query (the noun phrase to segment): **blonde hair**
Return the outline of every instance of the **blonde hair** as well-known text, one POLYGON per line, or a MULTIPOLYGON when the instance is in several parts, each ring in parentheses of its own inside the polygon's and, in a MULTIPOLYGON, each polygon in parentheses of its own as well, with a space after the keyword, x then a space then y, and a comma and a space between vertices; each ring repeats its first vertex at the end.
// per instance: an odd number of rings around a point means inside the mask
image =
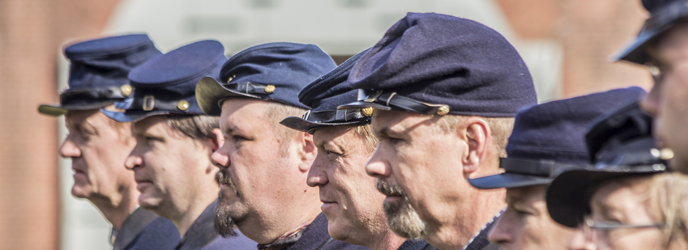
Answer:
POLYGON ((684 245, 688 243, 688 231, 687 227, 688 221, 688 176, 678 173, 664 173, 653 175, 647 179, 649 207, 658 220, 666 225, 663 229, 663 238, 664 246, 668 246, 671 244, 682 244, 684 245))
POLYGON ((367 147, 372 149, 374 151, 378 144, 378 139, 374 136, 372 132, 371 125, 369 124, 366 124, 355 127, 355 133, 366 142, 367 147))

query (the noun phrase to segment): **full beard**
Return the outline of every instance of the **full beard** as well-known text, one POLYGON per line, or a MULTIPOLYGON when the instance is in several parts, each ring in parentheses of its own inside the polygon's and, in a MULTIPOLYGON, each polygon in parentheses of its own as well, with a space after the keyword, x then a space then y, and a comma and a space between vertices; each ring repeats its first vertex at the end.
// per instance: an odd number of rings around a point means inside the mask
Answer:
MULTIPOLYGON (((230 209, 228 204, 226 204, 225 195, 221 189, 218 194, 218 202, 217 206, 215 210, 214 223, 214 228, 221 236, 226 237, 235 236, 237 235, 234 230, 236 226, 234 221, 232 218, 230 209)), ((215 175, 215 180, 218 185, 222 185, 223 184, 227 185, 231 188, 235 195, 238 195, 234 184, 228 174, 226 168, 221 168, 219 172, 215 175)))
POLYGON ((385 201, 383 207, 388 224, 391 230, 396 234, 402 237, 412 239, 422 239, 422 237, 426 232, 425 228, 426 226, 412 206, 406 194, 400 186, 388 184, 381 179, 379 179, 376 184, 377 189, 382 193, 388 196, 400 196, 404 198, 400 201, 390 202, 385 201))

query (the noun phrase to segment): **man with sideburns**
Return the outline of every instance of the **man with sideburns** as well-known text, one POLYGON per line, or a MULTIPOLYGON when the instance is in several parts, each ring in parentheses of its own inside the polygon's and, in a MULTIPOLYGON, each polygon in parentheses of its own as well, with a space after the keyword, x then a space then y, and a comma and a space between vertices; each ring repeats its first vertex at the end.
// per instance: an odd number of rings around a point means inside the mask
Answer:
POLYGON ((125 162, 125 166, 133 172, 140 193, 139 200, 140 206, 172 221, 178 230, 182 240, 174 249, 252 249, 256 244, 242 235, 226 238, 221 237, 213 228, 213 214, 216 204, 216 195, 219 189, 214 180, 217 170, 209 160, 211 153, 222 145, 223 138, 217 127, 217 118, 203 115, 197 103, 194 92, 196 83, 204 76, 217 74, 221 66, 227 59, 224 55, 224 47, 218 41, 206 40, 185 45, 149 61, 134 69, 129 75, 130 82, 137 89, 130 107, 124 112, 105 112, 108 117, 121 122, 132 122, 132 132, 136 141, 136 145, 125 162))
POLYGON ((215 217, 215 225, 221 234, 230 233, 232 221, 244 235, 259 243, 258 249, 354 249, 361 248, 331 238, 327 233, 327 218, 320 213, 320 202, 317 189, 308 186, 306 181, 309 170, 317 154, 312 135, 290 129, 279 124, 284 117, 302 115, 308 107, 298 102, 297 94, 305 85, 335 68, 335 62, 316 45, 281 42, 262 44, 248 48, 232 56, 223 67, 220 74, 221 81, 206 77, 197 84, 196 93, 200 107, 207 115, 220 115, 220 128, 225 140, 224 144, 212 154, 212 160, 220 170, 217 179, 221 186, 215 217))
POLYGON ((378 179, 376 186, 386 197, 383 203, 390 228, 401 236, 409 238, 422 238, 438 249, 496 249, 488 241, 486 237, 494 219, 504 207, 505 190, 484 191, 473 188, 466 179, 499 173, 499 156, 505 156, 504 148, 512 127, 516 111, 521 107, 536 104, 536 96, 530 73, 516 50, 497 32, 477 22, 450 16, 432 13, 410 13, 389 29, 380 41, 355 64, 350 73, 348 81, 351 87, 359 90, 359 101, 338 107, 342 109, 359 109, 371 107, 375 109, 372 119, 372 132, 380 142, 365 168, 368 174, 378 179))
POLYGON ((68 89, 60 93, 60 105, 41 105, 38 109, 39 113, 52 116, 65 116, 65 122, 69 133, 59 149, 60 156, 71 160, 74 182, 71 191, 72 195, 79 198, 85 198, 94 204, 112 226, 111 241, 115 250, 128 249, 170 249, 179 242, 178 232, 171 222, 147 210, 137 208, 139 195, 133 173, 125 169, 123 165, 128 154, 135 145, 135 141, 130 132, 130 123, 113 121, 105 116, 100 110, 114 110, 126 105, 131 96, 133 89, 127 78, 127 74, 135 67, 161 54, 146 34, 131 34, 90 40, 72 44, 65 48, 64 54, 70 62, 68 89))
POLYGON ((337 106, 356 100, 357 94, 355 90, 351 89, 346 81, 352 66, 366 51, 352 57, 327 74, 308 85, 299 94, 299 101, 312 108, 300 117, 287 117, 279 123, 293 129, 312 134, 318 153, 308 173, 307 185, 319 188, 322 212, 327 216, 329 234, 334 238, 351 244, 365 246, 373 250, 396 249, 422 249, 429 245, 424 240, 407 240, 393 233, 387 224, 381 204, 385 197, 375 189, 375 179, 367 175, 364 167, 377 145, 377 141, 370 131, 370 119, 372 108, 356 110, 337 110, 337 106))

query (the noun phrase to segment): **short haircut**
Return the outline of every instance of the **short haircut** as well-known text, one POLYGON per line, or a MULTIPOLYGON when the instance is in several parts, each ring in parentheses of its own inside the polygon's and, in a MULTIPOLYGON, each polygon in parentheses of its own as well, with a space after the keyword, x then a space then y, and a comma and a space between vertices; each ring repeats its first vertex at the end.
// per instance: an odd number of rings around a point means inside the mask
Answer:
POLYGON ((167 124, 172 130, 180 133, 192 139, 216 139, 213 129, 219 128, 219 117, 203 115, 184 116, 178 115, 174 115, 172 116, 168 116, 166 120, 167 124))
MULTIPOLYGON (((486 121, 490 129, 492 138, 499 156, 503 158, 507 156, 505 148, 508 142, 508 139, 513 129, 515 118, 511 117, 499 118, 491 118, 479 117, 486 121)), ((438 121, 438 125, 442 132, 446 133, 457 129, 461 124, 465 123, 469 116, 451 115, 440 116, 438 121)))
POLYGON ((288 153, 290 142, 294 136, 302 132, 295 130, 289 128, 278 123, 283 119, 290 116, 295 116, 300 117, 307 110, 300 108, 275 102, 268 101, 264 103, 268 106, 267 110, 265 114, 269 122, 273 125, 275 135, 280 139, 280 156, 284 156, 288 153))

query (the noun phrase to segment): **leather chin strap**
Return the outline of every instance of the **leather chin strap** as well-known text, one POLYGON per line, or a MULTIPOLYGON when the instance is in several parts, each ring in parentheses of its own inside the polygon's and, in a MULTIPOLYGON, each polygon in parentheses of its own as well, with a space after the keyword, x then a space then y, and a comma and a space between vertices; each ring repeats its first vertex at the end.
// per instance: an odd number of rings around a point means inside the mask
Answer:
POLYGON ((405 96, 400 95, 395 92, 384 93, 383 90, 372 91, 359 89, 359 101, 384 105, 398 110, 411 111, 422 114, 431 114, 446 115, 450 110, 448 105, 440 104, 432 104, 421 102, 405 96))
MULTIPOLYGON (((257 83, 245 82, 233 82, 231 83, 223 84, 224 87, 233 91, 245 94, 252 95, 260 94, 261 95, 267 95, 272 93, 276 90, 274 85, 266 85, 257 83)), ((257 96, 253 96, 257 98, 257 96)))
POLYGON ((339 123, 360 121, 361 122, 366 122, 370 120, 370 117, 364 116, 361 110, 347 110, 325 111, 316 111, 308 110, 301 118, 310 122, 319 123, 339 123))

